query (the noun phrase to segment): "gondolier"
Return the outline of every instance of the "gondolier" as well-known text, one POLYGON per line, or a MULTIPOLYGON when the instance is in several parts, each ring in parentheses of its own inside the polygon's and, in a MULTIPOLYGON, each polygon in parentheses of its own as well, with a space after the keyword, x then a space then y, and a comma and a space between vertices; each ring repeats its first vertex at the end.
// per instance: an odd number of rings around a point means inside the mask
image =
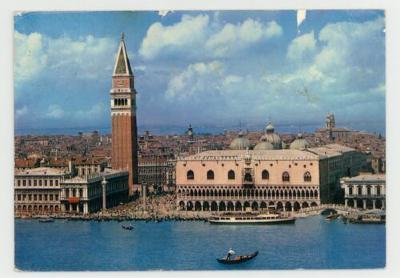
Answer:
POLYGON ((230 260, 231 255, 232 256, 236 254, 235 253, 233 249, 231 248, 229 248, 226 258, 228 259, 226 260, 230 260))

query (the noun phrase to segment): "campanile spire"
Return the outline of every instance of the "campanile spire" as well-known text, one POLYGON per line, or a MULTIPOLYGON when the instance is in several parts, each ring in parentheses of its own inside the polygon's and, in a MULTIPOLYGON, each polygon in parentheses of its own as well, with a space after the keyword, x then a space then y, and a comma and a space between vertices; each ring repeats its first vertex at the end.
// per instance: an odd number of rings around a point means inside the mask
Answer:
POLYGON ((138 183, 138 167, 137 144, 136 100, 136 91, 134 87, 134 78, 130 63, 126 49, 124 37, 124 33, 122 33, 114 67, 112 78, 112 87, 110 92, 111 98, 112 137, 112 169, 125 170, 128 168, 129 176, 129 189, 131 195, 134 190, 134 185, 138 183))

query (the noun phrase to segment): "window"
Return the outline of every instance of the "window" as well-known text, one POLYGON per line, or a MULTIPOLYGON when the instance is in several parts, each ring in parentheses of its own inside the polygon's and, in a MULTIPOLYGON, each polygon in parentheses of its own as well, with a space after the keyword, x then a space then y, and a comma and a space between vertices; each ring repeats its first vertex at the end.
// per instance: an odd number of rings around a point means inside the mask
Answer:
POLYGON ((21 194, 18 194, 17 197, 18 197, 18 201, 21 201, 21 194))
POLYGON ((381 195, 381 186, 377 186, 376 189, 376 195, 379 195, 377 196, 381 195))
POLYGON ((32 181, 30 180, 28 180, 28 185, 31 186, 32 185, 32 181))
POLYGON ((34 186, 37 186, 37 180, 34 180, 34 186))
POLYGON ((269 178, 269 172, 267 170, 263 170, 262 173, 262 179, 264 180, 268 180, 269 178))
POLYGON ((53 180, 50 180, 50 186, 53 186, 53 180))
POLYGON ((353 187, 351 186, 349 186, 349 195, 353 195, 353 187))
POLYGON ((47 194, 44 194, 44 200, 47 201, 47 194))
POLYGON ((55 194, 55 201, 58 201, 58 194, 55 194))
POLYGON ((214 172, 211 170, 210 169, 207 173, 207 179, 209 180, 213 180, 214 178, 214 172))
POLYGON ((289 182, 290 180, 290 176, 288 172, 283 172, 282 177, 282 181, 285 182, 289 182))
POLYGON ((253 182, 252 175, 249 173, 245 173, 244 180, 244 181, 249 182, 253 182))
POLYGON ((26 186, 26 180, 23 180, 23 186, 26 186))
POLYGON ((307 182, 311 182, 311 176, 310 172, 306 172, 304 175, 304 181, 307 182))
POLYGON ((37 201, 37 194, 34 194, 33 198, 34 196, 34 201, 37 201))
POLYGON ((53 201, 53 195, 51 193, 49 196, 49 200, 52 201, 53 201))
POLYGON ((371 186, 367 186, 367 195, 371 195, 371 186))
POLYGON ((194 178, 194 172, 191 170, 190 169, 187 173, 187 179, 189 180, 193 180, 194 178))
POLYGON ((235 178, 235 172, 232 170, 231 169, 228 173, 228 179, 230 180, 234 180, 235 178))
POLYGON ((42 196, 43 195, 39 194, 39 201, 42 201, 42 196))
POLYGON ((362 195, 362 187, 360 186, 358 186, 358 195, 362 195))
POLYGON ((18 187, 19 186, 21 185, 21 180, 17 180, 18 187))
POLYGON ((55 180, 55 186, 58 186, 58 180, 55 180))
POLYGON ((39 186, 42 186, 42 180, 39 180, 39 186))

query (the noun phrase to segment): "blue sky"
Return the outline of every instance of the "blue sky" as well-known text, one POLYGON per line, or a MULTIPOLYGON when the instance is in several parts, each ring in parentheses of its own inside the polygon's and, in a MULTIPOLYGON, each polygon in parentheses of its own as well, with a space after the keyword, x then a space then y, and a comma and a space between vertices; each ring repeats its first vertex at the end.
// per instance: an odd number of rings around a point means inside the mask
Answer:
POLYGON ((334 111, 337 123, 351 127, 371 125, 382 131, 385 125, 385 19, 383 11, 322 11, 307 11, 307 16, 298 29, 295 11, 197 11, 173 12, 163 16, 156 12, 93 12, 25 13, 15 17, 15 59, 14 72, 16 128, 37 128, 110 127, 109 95, 111 76, 121 32, 125 32, 128 53, 133 67, 138 98, 138 121, 140 126, 186 126, 189 122, 195 125, 235 126, 239 123, 262 126, 270 119, 278 126, 288 124, 296 126, 323 124, 326 113, 334 111))

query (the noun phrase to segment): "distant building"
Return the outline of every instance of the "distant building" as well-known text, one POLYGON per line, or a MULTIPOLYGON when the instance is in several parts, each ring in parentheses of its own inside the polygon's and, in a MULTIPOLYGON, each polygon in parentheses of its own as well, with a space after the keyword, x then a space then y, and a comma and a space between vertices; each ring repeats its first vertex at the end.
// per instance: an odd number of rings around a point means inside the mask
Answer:
POLYGON ((386 179, 384 174, 365 174, 357 176, 351 178, 347 177, 341 179, 341 186, 344 190, 345 206, 367 209, 385 209, 385 204, 386 192, 385 183, 386 179))
POLYGON ((25 158, 23 159, 15 159, 15 170, 22 170, 27 169, 36 168, 40 166, 40 160, 36 158, 28 159, 30 158, 25 158))
POLYGON ((186 135, 190 137, 188 138, 191 140, 193 140, 194 136, 194 132, 192 127, 190 123, 189 126, 186 132, 186 135))
POLYGON ((309 148, 305 150, 288 149, 278 150, 238 150, 208 151, 185 157, 178 158, 176 168, 176 181, 177 205, 184 210, 240 211, 250 208, 255 211, 270 208, 286 211, 297 210, 322 203, 331 203, 340 201, 340 177, 357 175, 364 161, 362 156, 353 149, 339 145, 333 144, 318 148, 309 148))
POLYGON ((326 124, 325 128, 320 128, 316 130, 316 135, 321 136, 319 137, 327 138, 332 141, 339 140, 343 141, 344 140, 348 140, 352 134, 352 131, 346 128, 340 128, 336 127, 336 125, 335 118, 333 113, 328 113, 327 117, 326 118, 326 124))
POLYGON ((61 182, 70 177, 70 173, 65 170, 43 167, 30 169, 20 170, 15 171, 14 188, 14 201, 15 212, 17 215, 26 214, 48 214, 60 211, 60 194, 61 182))
POLYGON ((107 166, 107 162, 103 159, 79 159, 73 161, 73 166, 75 171, 78 176, 85 176, 92 175, 98 173, 103 172, 106 166, 107 166))
POLYGON ((330 203, 343 202, 343 193, 340 189, 340 177, 352 177, 358 175, 362 168, 366 162, 366 158, 364 154, 353 149, 339 144, 330 144, 320 147, 308 148, 307 151, 316 154, 320 157, 320 172, 322 173, 320 177, 321 189, 321 199, 322 203, 330 203))
POLYGON ((127 202, 129 190, 128 183, 129 174, 128 171, 118 171, 109 169, 105 169, 105 171, 100 173, 95 173, 84 176, 77 176, 70 179, 66 179, 61 182, 61 211, 66 213, 85 214, 95 212, 104 208, 109 208, 117 205, 122 202, 127 202))

